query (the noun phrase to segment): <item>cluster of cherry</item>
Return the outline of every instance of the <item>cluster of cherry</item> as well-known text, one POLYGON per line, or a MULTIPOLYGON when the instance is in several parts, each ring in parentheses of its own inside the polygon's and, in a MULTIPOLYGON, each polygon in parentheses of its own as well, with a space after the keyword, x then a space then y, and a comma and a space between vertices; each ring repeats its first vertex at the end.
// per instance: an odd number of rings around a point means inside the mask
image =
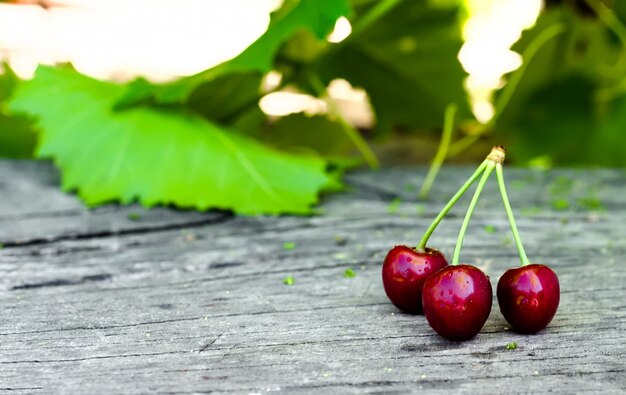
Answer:
POLYGON ((496 146, 478 168, 441 211, 426 232, 419 245, 415 248, 399 245, 390 250, 385 259, 382 270, 382 278, 385 291, 391 302, 402 311, 414 314, 424 314, 430 326, 442 337, 452 340, 465 340, 473 338, 482 328, 491 312, 493 292, 489 277, 477 267, 459 263, 460 251, 470 218, 480 195, 489 176, 495 168, 499 187, 520 257, 521 267, 508 269, 501 277, 497 286, 497 297, 501 313, 514 330, 521 333, 536 333, 548 325, 556 313, 560 298, 560 289, 557 274, 546 265, 530 263, 523 247, 506 192, 502 167, 505 155, 504 147, 496 146), (458 200, 480 176, 480 180, 461 226, 452 261, 450 266, 442 253, 435 249, 427 248, 426 243, 437 226, 458 200))

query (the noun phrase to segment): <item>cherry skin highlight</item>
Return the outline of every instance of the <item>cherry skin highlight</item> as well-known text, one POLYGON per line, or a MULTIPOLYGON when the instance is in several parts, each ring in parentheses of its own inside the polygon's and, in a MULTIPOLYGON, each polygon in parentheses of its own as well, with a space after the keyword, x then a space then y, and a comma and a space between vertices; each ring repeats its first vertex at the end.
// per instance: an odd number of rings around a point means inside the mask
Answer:
POLYGON ((535 333, 545 328, 551 321, 556 313, 560 299, 560 288, 558 278, 555 272, 547 266, 540 264, 531 264, 525 266, 509 269, 502 276, 498 282, 497 291, 497 297, 501 313, 516 332, 528 334, 535 333))
POLYGON ((391 249, 388 253, 384 261, 382 269, 382 275, 383 285, 386 293, 391 302, 398 308, 406 313, 417 314, 422 313, 422 288, 425 281, 429 276, 449 264, 443 254, 437 250, 428 248, 421 252, 407 246, 399 245, 391 249))
POLYGON ((478 268, 468 265, 447 266, 440 270, 427 279, 424 285, 422 300, 424 314, 430 326, 441 336, 447 339, 456 341, 472 339, 484 325, 491 311, 493 293, 489 278, 478 268))

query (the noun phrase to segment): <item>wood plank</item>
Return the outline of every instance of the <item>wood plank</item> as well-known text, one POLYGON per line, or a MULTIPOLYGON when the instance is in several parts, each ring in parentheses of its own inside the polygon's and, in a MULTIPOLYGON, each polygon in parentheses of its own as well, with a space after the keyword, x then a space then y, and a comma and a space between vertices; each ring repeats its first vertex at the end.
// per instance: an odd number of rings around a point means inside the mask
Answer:
POLYGON ((110 205, 93 209, 86 208, 75 196, 61 192, 59 188, 58 173, 48 161, 22 161, 0 160, 0 241, 3 245, 34 244, 61 239, 95 237, 109 234, 136 233, 162 229, 176 229, 202 225, 227 220, 231 214, 224 212, 211 212, 201 213, 193 211, 172 210, 159 207, 148 209, 135 205, 124 206, 110 205))
MULTIPOLYGON (((626 214, 623 197, 626 177, 618 170, 537 172, 506 169, 513 206, 520 214, 517 222, 531 260, 550 264, 559 274, 562 290, 561 307, 550 327, 533 337, 509 331, 495 303, 487 324, 475 339, 461 343, 444 341, 431 330, 423 317, 399 313, 387 300, 380 281, 380 265, 387 250, 396 243, 414 243, 441 206, 472 169, 446 169, 430 200, 418 203, 409 182, 418 185, 425 169, 395 169, 349 175, 353 192, 325 197, 319 217, 232 217, 225 221, 181 229, 167 229, 75 239, 58 239, 34 245, 13 245, 0 251, 0 305, 4 314, 0 324, 0 390, 20 393, 91 392, 261 393, 279 391, 290 393, 455 392, 473 393, 584 392, 623 393, 626 389, 626 273, 621 264, 626 254, 626 214), (567 179, 569 208, 561 210, 551 207, 562 192, 555 189, 567 179), (602 203, 603 210, 593 211, 577 200, 593 198, 602 203), (358 273, 353 279, 342 276, 347 267, 358 273), (289 287, 281 281, 290 274, 297 282, 289 287), (506 351, 506 344, 515 341, 518 349, 506 351), (296 243, 294 249, 284 249, 284 242, 296 243), (390 205, 396 195, 403 200, 390 205)), ((462 258, 488 272, 495 287, 500 274, 518 261, 499 198, 492 182, 472 221, 462 258), (486 225, 494 225, 496 233, 486 232, 486 225)), ((432 244, 451 256, 466 199, 433 235, 432 244)), ((5 182, 1 196, 13 199, 11 186, 5 182)))

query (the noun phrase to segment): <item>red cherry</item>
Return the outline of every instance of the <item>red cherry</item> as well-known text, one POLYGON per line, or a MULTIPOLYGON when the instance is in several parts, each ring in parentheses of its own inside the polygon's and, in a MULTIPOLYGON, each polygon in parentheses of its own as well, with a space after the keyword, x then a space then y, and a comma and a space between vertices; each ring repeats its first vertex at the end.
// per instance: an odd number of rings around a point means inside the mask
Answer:
POLYGON ((393 304, 401 310, 407 313, 418 314, 422 313, 422 288, 425 281, 431 274, 448 265, 448 264, 443 254, 437 250, 428 248, 423 252, 419 252, 412 248, 403 245, 399 245, 391 249, 388 253, 384 261, 382 269, 382 278, 385 291, 388 297, 393 304))
POLYGON ((525 266, 509 269, 502 276, 498 282, 497 291, 497 297, 501 313, 514 330, 521 333, 535 333, 545 328, 552 320, 557 310, 560 299, 560 288, 558 278, 555 272, 547 266, 540 264, 531 264, 525 266))
POLYGON ((450 340, 467 340, 473 338, 481 329, 485 323, 490 313, 492 304, 492 288, 488 277, 478 268, 468 265, 447 266, 438 271, 426 280, 423 289, 423 310, 429 324, 440 336, 450 340))

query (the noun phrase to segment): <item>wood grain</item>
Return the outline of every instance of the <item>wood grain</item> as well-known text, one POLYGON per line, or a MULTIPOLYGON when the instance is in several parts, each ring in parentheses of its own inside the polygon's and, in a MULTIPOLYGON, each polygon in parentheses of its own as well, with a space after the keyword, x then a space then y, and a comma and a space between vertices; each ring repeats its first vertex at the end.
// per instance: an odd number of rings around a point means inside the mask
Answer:
MULTIPOLYGON (((446 200, 473 170, 466 168, 445 168, 429 202, 418 202, 415 196, 425 168, 395 169, 350 174, 351 192, 326 196, 316 217, 237 217, 222 212, 196 213, 163 208, 142 211, 136 207, 107 206, 88 211, 74 197, 57 191, 58 176, 48 163, 0 161, 0 240, 5 246, 0 252, 0 393, 262 393, 271 392, 300 393, 523 393, 536 392, 581 393, 589 392, 622 393, 626 392, 626 198, 626 176, 622 170, 557 170, 545 172, 505 169, 509 192, 530 259, 553 266, 560 278, 563 298, 556 317, 547 329, 532 337, 509 331, 495 303, 487 325, 473 341, 451 343, 435 335, 422 316, 403 315, 388 303, 380 282, 380 266, 386 252, 393 244, 414 243, 446 200), (342 276, 347 267, 356 270, 354 279, 342 276), (283 285, 284 277, 294 276, 295 285, 283 285), (517 350, 505 350, 508 342, 517 342, 517 350), (129 212, 141 212, 139 219, 130 220, 129 212), (296 243, 293 249, 282 248, 285 242, 296 243)), ((501 273, 518 262, 495 181, 491 180, 473 218, 461 258, 486 270, 494 287, 501 273)), ((451 256, 467 197, 433 235, 432 244, 451 256)))

